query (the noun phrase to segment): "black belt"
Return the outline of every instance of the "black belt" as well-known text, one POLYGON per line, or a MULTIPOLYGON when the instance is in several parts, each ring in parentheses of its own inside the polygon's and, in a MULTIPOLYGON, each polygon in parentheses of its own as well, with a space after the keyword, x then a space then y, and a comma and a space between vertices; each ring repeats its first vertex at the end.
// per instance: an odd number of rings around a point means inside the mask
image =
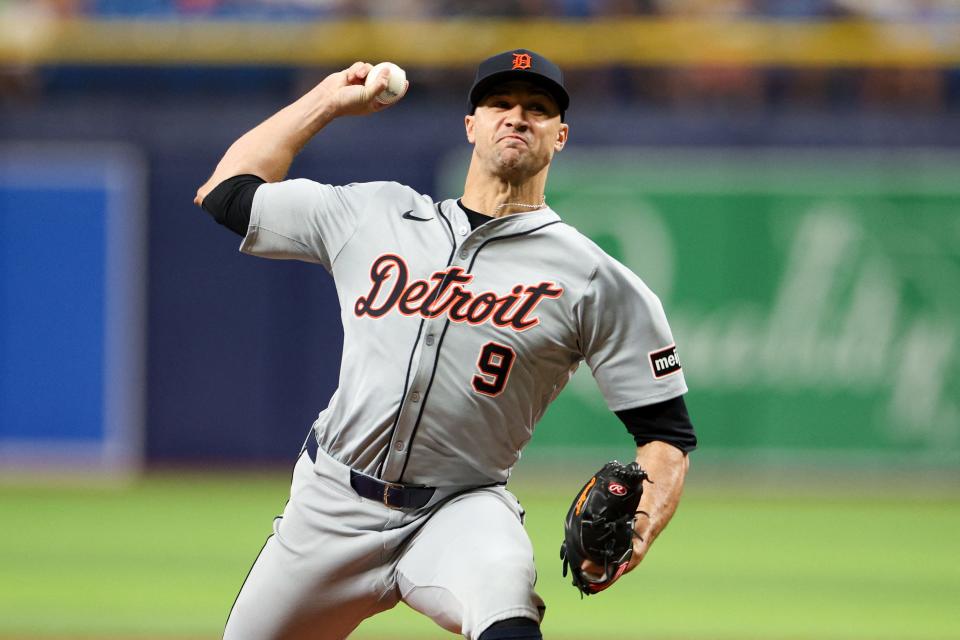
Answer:
POLYGON ((435 493, 435 488, 423 486, 407 485, 382 481, 351 469, 351 485, 358 494, 365 498, 378 501, 389 507, 396 508, 420 508, 426 505, 435 493))
MULTIPOLYGON (((350 484, 357 494, 367 499, 374 500, 392 508, 420 508, 426 505, 435 493, 435 488, 431 487, 393 483, 380 480, 351 469, 350 484)), ((316 462, 318 446, 316 438, 311 430, 304 445, 304 449, 312 460, 316 462)))

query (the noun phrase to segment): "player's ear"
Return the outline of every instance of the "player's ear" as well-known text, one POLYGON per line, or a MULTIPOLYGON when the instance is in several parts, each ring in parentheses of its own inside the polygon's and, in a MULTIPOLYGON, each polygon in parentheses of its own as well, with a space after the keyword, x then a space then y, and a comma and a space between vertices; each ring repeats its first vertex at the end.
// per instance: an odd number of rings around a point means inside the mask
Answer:
POLYGON ((554 147, 555 151, 557 152, 561 151, 564 147, 567 141, 569 133, 569 125, 565 123, 561 123, 560 127, 558 131, 557 136, 554 147))
POLYGON ((469 114, 465 116, 465 128, 467 140, 472 144, 476 143, 475 142, 475 119, 474 115, 469 114))

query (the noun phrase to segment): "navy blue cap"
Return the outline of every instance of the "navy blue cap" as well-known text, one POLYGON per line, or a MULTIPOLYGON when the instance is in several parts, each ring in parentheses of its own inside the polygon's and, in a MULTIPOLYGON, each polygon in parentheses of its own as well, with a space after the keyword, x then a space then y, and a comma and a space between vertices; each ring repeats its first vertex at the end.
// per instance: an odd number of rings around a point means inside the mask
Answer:
POLYGON ((497 84, 513 80, 520 80, 534 83, 548 92, 558 104, 562 116, 569 106, 569 96, 563 84, 563 74, 558 66, 543 56, 527 49, 516 49, 497 54, 479 63, 475 80, 469 94, 469 101, 472 107, 471 113, 488 92, 497 84))

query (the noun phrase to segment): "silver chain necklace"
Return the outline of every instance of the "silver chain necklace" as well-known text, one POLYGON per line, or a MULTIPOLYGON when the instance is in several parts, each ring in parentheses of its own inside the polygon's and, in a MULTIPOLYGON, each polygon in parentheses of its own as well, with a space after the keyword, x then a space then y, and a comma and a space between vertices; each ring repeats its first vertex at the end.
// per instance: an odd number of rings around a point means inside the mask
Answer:
POLYGON ((541 200, 539 204, 515 203, 509 202, 500 204, 495 206, 495 211, 498 211, 502 208, 512 206, 526 208, 533 210, 539 209, 545 207, 545 195, 541 195, 541 200))

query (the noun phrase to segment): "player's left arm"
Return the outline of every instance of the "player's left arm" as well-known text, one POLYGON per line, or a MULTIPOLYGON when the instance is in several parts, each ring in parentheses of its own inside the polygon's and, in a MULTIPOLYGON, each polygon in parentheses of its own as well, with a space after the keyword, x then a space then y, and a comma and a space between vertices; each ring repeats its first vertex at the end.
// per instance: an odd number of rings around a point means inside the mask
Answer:
MULTIPOLYGON (((670 521, 679 504, 689 463, 688 456, 697 446, 697 438, 683 398, 687 388, 674 340, 661 302, 638 277, 621 264, 611 260, 599 264, 581 300, 579 319, 580 341, 582 352, 607 403, 633 436, 636 444, 636 459, 651 481, 643 483, 643 492, 634 526, 633 552, 625 572, 634 569, 645 557, 654 541, 670 521)), ((601 575, 603 570, 587 561, 582 568, 592 574, 601 575)))
POLYGON ((635 526, 636 535, 632 559, 626 571, 633 569, 643 558, 653 542, 670 521, 680 500, 686 473, 689 467, 689 454, 697 448, 697 437, 683 395, 663 401, 616 412, 617 416, 633 437, 637 446, 636 460, 647 473, 652 482, 645 482, 635 526))
MULTIPOLYGON (((670 521, 680 501, 686 475, 689 468, 689 454, 697 447, 697 438, 682 395, 659 403, 615 412, 618 417, 633 436, 637 444, 636 461, 647 472, 650 482, 643 482, 643 491, 634 526, 633 554, 624 573, 631 571, 642 561, 654 541, 670 521)), ((603 571, 589 562, 582 568, 597 575, 603 571)))
POLYGON ((689 463, 689 455, 675 446, 661 441, 653 441, 636 448, 636 460, 647 473, 652 482, 644 482, 644 490, 640 503, 634 529, 635 533, 633 554, 625 572, 631 571, 642 561, 650 547, 672 518, 679 504, 689 463))

